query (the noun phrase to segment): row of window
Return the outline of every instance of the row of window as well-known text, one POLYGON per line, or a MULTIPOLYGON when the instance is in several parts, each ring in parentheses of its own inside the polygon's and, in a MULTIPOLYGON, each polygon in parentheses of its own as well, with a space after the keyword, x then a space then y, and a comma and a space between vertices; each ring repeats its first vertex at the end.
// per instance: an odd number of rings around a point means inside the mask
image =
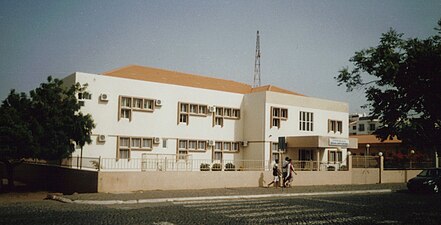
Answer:
POLYGON ((342 133, 343 131, 342 121, 334 120, 328 120, 328 133, 330 132, 334 132, 334 133, 338 132, 342 133))
POLYGON ((153 138, 149 137, 118 137, 118 139, 117 158, 122 159, 129 159, 131 151, 151 151, 152 149, 153 142, 153 138))
POLYGON ((125 118, 130 120, 131 122, 132 116, 132 112, 134 111, 153 112, 155 108, 155 100, 153 99, 140 98, 123 96, 119 96, 119 113, 118 120, 122 118, 125 118))
MULTIPOLYGON (((358 124, 358 131, 365 131, 365 124, 358 124)), ((369 131, 375 131, 376 129, 376 124, 369 124, 369 131)), ((352 128, 352 130, 357 130, 357 126, 355 124, 352 128)))
MULTIPOLYGON (((133 110, 153 112, 155 107, 155 100, 143 98, 120 96, 119 107, 119 118, 126 118, 131 120, 133 110)), ((209 112, 208 105, 178 102, 178 123, 184 123, 188 125, 190 116, 207 116, 209 112)), ((213 118, 213 126, 219 126, 223 127, 224 123, 224 119, 240 119, 240 109, 216 106, 213 118)), ((271 128, 274 127, 280 128, 281 122, 288 120, 288 108, 271 107, 271 128)), ((314 131, 314 117, 313 112, 299 111, 299 131, 314 131)), ((328 120, 328 132, 338 132, 342 133, 343 130, 342 121, 332 120, 328 120)), ((363 131, 364 129, 364 124, 360 124, 360 128, 363 125, 363 131)))
POLYGON ((280 128, 281 124, 281 121, 284 121, 288 119, 288 109, 285 108, 271 107, 271 117, 270 119, 271 123, 271 127, 275 127, 280 128))

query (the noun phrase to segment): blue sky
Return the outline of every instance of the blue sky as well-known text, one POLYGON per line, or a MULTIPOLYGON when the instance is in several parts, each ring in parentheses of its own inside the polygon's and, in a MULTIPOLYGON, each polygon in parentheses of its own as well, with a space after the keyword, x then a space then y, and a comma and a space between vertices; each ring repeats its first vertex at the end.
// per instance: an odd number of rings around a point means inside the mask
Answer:
POLYGON ((61 0, 47 1, 0 0, 0 99, 4 99, 11 89, 27 92, 46 80, 49 75, 62 78, 74 72, 100 73, 131 64, 135 64, 232 80, 252 84, 253 77, 256 37, 256 30, 260 31, 262 56, 261 61, 262 85, 270 84, 310 96, 350 103, 350 112, 365 112, 359 106, 365 104, 363 92, 346 93, 344 87, 338 87, 334 78, 343 66, 350 66, 349 59, 356 51, 377 45, 381 34, 391 27, 409 37, 425 38, 436 33, 433 29, 441 15, 441 1, 360 1, 354 0, 320 1, 316 0, 300 1, 249 1, 245 0, 219 1, 165 0, 161 1, 113 0, 77 0, 65 1, 61 0))

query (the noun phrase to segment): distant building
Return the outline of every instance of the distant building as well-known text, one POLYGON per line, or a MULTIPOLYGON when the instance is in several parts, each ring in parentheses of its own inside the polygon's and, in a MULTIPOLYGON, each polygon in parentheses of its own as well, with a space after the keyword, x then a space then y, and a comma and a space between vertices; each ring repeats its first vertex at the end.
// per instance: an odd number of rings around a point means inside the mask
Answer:
MULTIPOLYGON (((112 166, 116 167, 135 162, 133 159, 163 157, 173 160, 201 160, 201 162, 219 163, 243 161, 258 161, 265 162, 265 168, 273 160, 288 156, 294 160, 305 161, 313 161, 315 165, 344 165, 348 148, 357 148, 356 139, 349 139, 348 122, 348 104, 344 103, 309 97, 270 85, 253 88, 249 85, 238 82, 133 65, 100 74, 92 74, 77 72, 65 78, 64 82, 68 84, 88 84, 87 95, 78 92, 78 97, 82 105, 81 111, 92 115, 97 127, 93 131, 93 143, 84 147, 82 157, 100 157, 112 162, 112 166), (286 149, 279 149, 279 140, 286 140, 286 149)), ((80 156, 79 148, 71 156, 80 156)))
POLYGON ((377 118, 372 118, 368 116, 365 114, 351 114, 349 118, 349 125, 350 135, 362 135, 371 134, 381 126, 381 124, 377 118))

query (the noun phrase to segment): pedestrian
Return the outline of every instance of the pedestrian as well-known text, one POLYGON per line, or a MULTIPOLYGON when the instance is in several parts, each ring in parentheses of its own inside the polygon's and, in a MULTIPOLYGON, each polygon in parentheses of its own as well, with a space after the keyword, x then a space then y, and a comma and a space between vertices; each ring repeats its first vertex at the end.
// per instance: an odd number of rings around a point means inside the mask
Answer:
POLYGON ((284 187, 290 187, 291 185, 292 180, 293 178, 293 174, 297 175, 297 174, 294 169, 294 167, 292 163, 292 160, 290 159, 287 161, 289 162, 287 168, 287 175, 284 182, 284 187))
POLYGON ((287 173, 289 161, 288 162, 289 158, 290 157, 285 157, 285 159, 282 165, 282 169, 283 187, 285 187, 286 180, 284 179, 287 177, 287 173))
POLYGON ((279 185, 280 181, 280 171, 278 166, 279 160, 277 159, 275 159, 275 162, 273 166, 273 181, 268 184, 268 187, 270 187, 270 185, 274 184, 275 187, 278 188, 280 184, 279 185))

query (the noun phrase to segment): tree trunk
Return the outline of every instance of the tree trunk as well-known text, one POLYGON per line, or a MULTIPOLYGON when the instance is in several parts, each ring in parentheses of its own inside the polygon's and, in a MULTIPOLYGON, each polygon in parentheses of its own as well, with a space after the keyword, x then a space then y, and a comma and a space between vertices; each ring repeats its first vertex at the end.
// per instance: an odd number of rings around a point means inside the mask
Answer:
POLYGON ((14 182, 14 178, 13 174, 14 168, 14 164, 13 164, 8 161, 8 163, 6 163, 6 167, 8 183, 8 187, 7 190, 10 191, 14 190, 15 187, 14 182))

